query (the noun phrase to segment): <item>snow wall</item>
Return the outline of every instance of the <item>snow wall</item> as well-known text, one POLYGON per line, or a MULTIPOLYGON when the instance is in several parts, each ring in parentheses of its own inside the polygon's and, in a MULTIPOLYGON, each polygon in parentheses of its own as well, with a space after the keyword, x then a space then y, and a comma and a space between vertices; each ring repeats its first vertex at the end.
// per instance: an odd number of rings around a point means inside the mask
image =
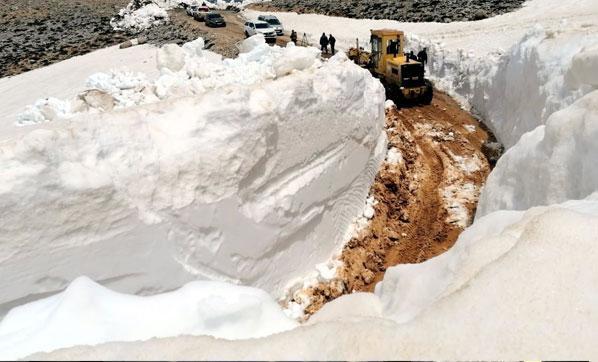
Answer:
MULTIPOLYGON (((490 175, 480 198, 477 211, 477 216, 485 215, 493 211, 502 209, 515 210, 524 210, 537 205, 548 205, 574 199, 583 199, 598 190, 598 170, 597 166, 598 154, 598 91, 593 91, 570 106, 551 115, 545 125, 538 127, 532 131, 523 135, 519 142, 504 154, 490 175)), ((598 74, 598 64, 594 70, 598 74)))
POLYGON ((555 29, 547 29, 539 25, 525 33, 523 37, 507 50, 497 49, 483 57, 462 48, 451 51, 444 49, 442 43, 410 37, 411 43, 417 47, 428 47, 431 61, 429 68, 436 85, 460 99, 480 116, 506 148, 513 146, 523 134, 545 123, 551 114, 571 104, 577 99, 597 87, 589 69, 598 43, 594 29, 567 29, 568 24, 564 21, 561 26, 555 29))
POLYGON ((118 291, 144 295, 171 290, 195 279, 219 280, 260 287, 278 297, 290 279, 301 276, 328 258, 342 242, 348 225, 362 210, 370 185, 385 154, 384 111, 384 91, 379 82, 341 55, 321 64, 315 48, 269 47, 259 40, 250 40, 245 53, 235 60, 223 60, 202 49, 203 41, 180 48, 174 45, 163 48, 157 57, 162 74, 155 82, 138 86, 122 85, 112 93, 104 89, 93 98, 59 104, 87 103, 62 116, 50 105, 38 104, 26 112, 35 123, 25 136, 3 140, 0 147, 0 310, 57 292, 81 274, 118 291))
MULTIPOLYGON (((523 357, 531 359, 569 358, 573 352, 577 358, 592 360, 598 353, 598 347, 595 342, 598 319, 597 299, 598 249, 595 238, 598 233, 598 196, 594 195, 588 199, 524 211, 499 211, 481 218, 461 235, 455 247, 441 256, 420 264, 402 265, 388 269, 383 281, 377 285, 376 294, 355 293, 334 300, 313 316, 307 325, 259 339, 232 341, 202 337, 183 336, 126 343, 121 342, 71 348, 44 355, 33 355, 31 359, 206 359, 242 360, 247 358, 269 360, 370 360, 403 359, 417 360, 421 358, 483 360, 491 359, 512 360, 523 357)), ((23 325, 33 321, 28 335, 42 341, 48 340, 48 328, 31 305, 14 310, 11 317, 13 325, 23 325)), ((26 339, 14 338, 16 348, 31 348, 26 339)), ((100 322, 93 325, 101 330, 109 314, 99 314, 100 322)), ((242 313, 238 322, 242 328, 246 317, 242 313)), ((38 303, 48 309, 49 299, 38 303)), ((70 320, 63 316, 61 320, 67 325, 70 320)), ((101 303, 114 304, 113 298, 101 303)), ((28 336, 24 331, 19 337, 28 336)))

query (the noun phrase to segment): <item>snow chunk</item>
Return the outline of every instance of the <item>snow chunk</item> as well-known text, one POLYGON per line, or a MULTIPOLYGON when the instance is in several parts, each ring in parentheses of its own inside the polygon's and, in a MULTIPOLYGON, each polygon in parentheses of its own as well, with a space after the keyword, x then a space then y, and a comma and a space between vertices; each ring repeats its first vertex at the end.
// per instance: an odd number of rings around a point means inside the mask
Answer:
POLYGON ((464 127, 468 132, 472 133, 476 131, 476 126, 474 125, 464 125, 464 127))
POLYGON ((570 68, 567 76, 574 81, 574 85, 578 85, 588 84, 594 86, 598 86, 598 44, 597 44, 580 50, 572 59, 570 68))
POLYGON ((470 219, 469 210, 467 206, 473 204, 479 191, 476 185, 470 182, 467 182, 462 184, 460 183, 446 186, 442 191, 442 196, 445 203, 448 214, 447 221, 448 223, 452 223, 462 228, 468 226, 470 219))
POLYGON ((356 237, 360 232, 366 228, 370 221, 373 217, 375 213, 374 206, 378 203, 373 196, 368 196, 364 205, 363 210, 359 216, 355 218, 348 228, 346 233, 345 240, 349 240, 353 237, 356 237))
POLYGON ((166 9, 154 3, 150 3, 137 9, 134 9, 131 2, 126 8, 120 10, 118 16, 111 19, 110 23, 115 31, 126 31, 130 33, 137 33, 156 25, 169 21, 169 17, 166 9))
POLYGON ((185 65, 185 51, 181 47, 176 44, 166 44, 158 50, 157 57, 157 61, 158 69, 163 70, 167 69, 173 72, 177 72, 181 70, 185 65))
MULTIPOLYGON (((105 92, 112 97, 115 108, 123 108, 152 103, 173 97, 179 97, 205 94, 211 90, 229 85, 250 85, 265 81, 283 77, 296 71, 313 70, 321 66, 317 49, 309 47, 298 47, 288 46, 284 48, 268 46, 260 37, 245 39, 252 45, 245 47, 248 51, 237 58, 223 60, 221 56, 209 51, 203 51, 204 43, 202 38, 186 43, 181 47, 175 44, 168 44, 157 50, 157 67, 160 71, 160 77, 149 81, 145 75, 124 70, 114 70, 108 73, 95 73, 87 81, 88 90, 95 89, 105 92)), ((17 116, 17 125, 26 125, 71 118, 78 114, 89 112, 96 113, 107 110, 104 102, 100 110, 83 93, 70 100, 47 99, 39 100, 17 116)), ((330 66, 338 65, 342 67, 342 63, 330 62, 330 66)))
POLYGON ((397 165, 402 163, 403 161, 402 153, 395 147, 393 147, 388 150, 386 157, 386 161, 390 164, 393 165, 397 165))
POLYGON ((255 338, 291 329, 297 326, 296 322, 286 317, 276 302, 265 292, 258 289, 216 282, 192 282, 175 291, 147 297, 122 294, 107 289, 85 277, 78 277, 62 293, 12 309, 0 324, 0 359, 17 359, 38 351, 47 351, 78 345, 92 345, 112 341, 136 341, 159 337, 186 335, 206 335, 228 339, 255 338))

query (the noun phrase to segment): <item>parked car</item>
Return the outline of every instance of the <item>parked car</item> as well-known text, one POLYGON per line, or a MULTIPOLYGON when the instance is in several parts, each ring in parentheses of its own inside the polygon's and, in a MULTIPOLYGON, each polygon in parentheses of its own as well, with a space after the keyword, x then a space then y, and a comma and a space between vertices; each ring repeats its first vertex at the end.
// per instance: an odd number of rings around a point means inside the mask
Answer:
POLYGON ((276 16, 270 15, 260 15, 259 17, 258 15, 258 20, 266 22, 275 30, 277 35, 279 36, 283 35, 284 31, 284 29, 281 23, 276 16))
POLYGON ((219 14, 217 13, 210 12, 205 15, 205 22, 206 26, 213 27, 225 27, 226 25, 224 18, 219 14))
POLYGON ((244 29, 246 37, 249 37, 259 33, 263 34, 267 42, 276 42, 276 34, 275 29, 271 28, 267 22, 261 21, 249 21, 245 23, 244 29))
POLYGON ((207 6, 203 5, 201 6, 188 6, 187 9, 187 14, 188 14, 198 21, 203 21, 205 20, 205 16, 210 10, 207 6))
POLYGON ((194 15, 198 10, 198 6, 187 5, 186 10, 187 15, 194 17, 194 15))

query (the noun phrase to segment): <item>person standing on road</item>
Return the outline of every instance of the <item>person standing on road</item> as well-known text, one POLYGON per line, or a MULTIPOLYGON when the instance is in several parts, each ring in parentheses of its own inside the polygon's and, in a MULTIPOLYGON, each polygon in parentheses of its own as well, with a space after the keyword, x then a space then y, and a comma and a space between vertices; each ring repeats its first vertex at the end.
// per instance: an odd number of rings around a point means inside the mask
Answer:
POLYGON ((418 61, 425 65, 426 65, 428 60, 426 48, 424 47, 417 55, 418 61))
POLYGON ((297 34, 293 29, 290 36, 290 40, 296 45, 297 43, 297 34))
POLYGON ((331 54, 334 55, 335 53, 335 46, 336 40, 332 34, 330 34, 328 40, 329 43, 331 48, 331 54))
POLYGON ((326 37, 325 33, 323 33, 320 39, 321 51, 327 53, 328 53, 328 42, 329 42, 327 37, 326 37))

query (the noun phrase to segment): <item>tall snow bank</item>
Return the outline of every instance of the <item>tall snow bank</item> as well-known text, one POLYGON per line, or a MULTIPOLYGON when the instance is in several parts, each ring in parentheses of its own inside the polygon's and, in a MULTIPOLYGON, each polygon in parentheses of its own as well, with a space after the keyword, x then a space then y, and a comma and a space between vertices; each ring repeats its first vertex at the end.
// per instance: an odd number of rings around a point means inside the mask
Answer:
POLYGON ((78 345, 93 345, 111 341, 136 341, 159 337, 186 335, 208 335, 224 339, 257 338, 295 328, 296 322, 287 318, 278 305, 266 292, 255 288, 238 286, 217 282, 192 282, 175 291, 149 297, 141 297, 117 293, 103 287, 83 276, 74 280, 63 293, 12 309, 0 323, 0 359, 13 359, 22 358, 34 352, 47 351, 78 345))
POLYGON ((489 177, 480 198, 477 215, 481 216, 496 210, 505 209, 523 210, 533 206, 554 204, 571 199, 581 199, 598 190, 598 169, 595 164, 598 157, 598 91, 594 91, 568 107, 553 114, 547 121, 545 126, 541 126, 523 136, 518 143, 504 154, 489 177))
MULTIPOLYGON (((385 151, 384 114, 384 89, 368 72, 339 56, 321 64, 316 50, 305 48, 278 48, 261 44, 234 60, 224 60, 194 46, 163 48, 158 58, 163 75, 125 97, 136 101, 106 111, 99 102, 85 102, 85 109, 66 120, 58 117, 52 121, 35 125, 27 135, 2 141, 0 150, 0 310, 61 290, 74 278, 84 274, 116 290, 139 294, 151 294, 175 288, 195 279, 225 280, 260 287, 278 297, 290 279, 304 275, 317 264, 326 260, 341 243, 351 220, 358 215, 385 151)), ((105 97, 114 96, 107 90, 97 91, 105 97)))
POLYGON ((587 359, 598 354, 598 348, 594 342, 597 335, 598 312, 596 275, 598 275, 598 247, 595 239, 598 232, 598 199, 595 195, 585 200, 521 212, 514 211, 494 213, 476 221, 474 227, 460 237, 451 253, 422 264, 389 268, 382 283, 376 286, 376 294, 381 297, 384 314, 403 324, 400 333, 408 338, 405 343, 419 343, 415 356, 426 354, 431 357, 478 359, 490 358, 511 359, 518 355, 545 358, 552 355, 562 359, 573 351, 587 359), (420 275, 419 281, 436 280, 427 288, 410 279, 416 274, 420 275), (422 347, 428 343, 429 351, 422 347))
POLYGON ((359 294, 344 296, 313 316, 314 323, 275 335, 249 341, 225 341, 196 337, 181 337, 129 343, 114 343, 93 347, 81 347, 31 357, 35 359, 148 359, 241 359, 245 358, 274 360, 309 359, 405 359, 420 360, 425 358, 474 360, 532 358, 570 358, 572 350, 582 359, 591 359, 598 354, 596 342, 598 319, 598 246, 595 239, 598 234, 598 195, 587 199, 528 211, 501 211, 477 220, 473 229, 464 232, 449 253, 422 263, 389 268, 376 293, 381 298, 359 294))
POLYGON ((504 53, 499 49, 485 59, 480 59, 473 49, 471 52, 461 49, 452 52, 443 50, 441 43, 411 39, 419 47, 427 46, 430 51, 430 69, 433 79, 437 85, 464 99, 484 120, 507 148, 513 146, 523 134, 545 123, 549 116, 556 111, 564 108, 595 88, 595 81, 585 75, 590 73, 592 59, 588 49, 598 45, 598 38, 581 29, 577 32, 568 31, 562 28, 569 26, 565 21, 560 29, 546 29, 540 26, 527 32, 520 40, 504 53))

